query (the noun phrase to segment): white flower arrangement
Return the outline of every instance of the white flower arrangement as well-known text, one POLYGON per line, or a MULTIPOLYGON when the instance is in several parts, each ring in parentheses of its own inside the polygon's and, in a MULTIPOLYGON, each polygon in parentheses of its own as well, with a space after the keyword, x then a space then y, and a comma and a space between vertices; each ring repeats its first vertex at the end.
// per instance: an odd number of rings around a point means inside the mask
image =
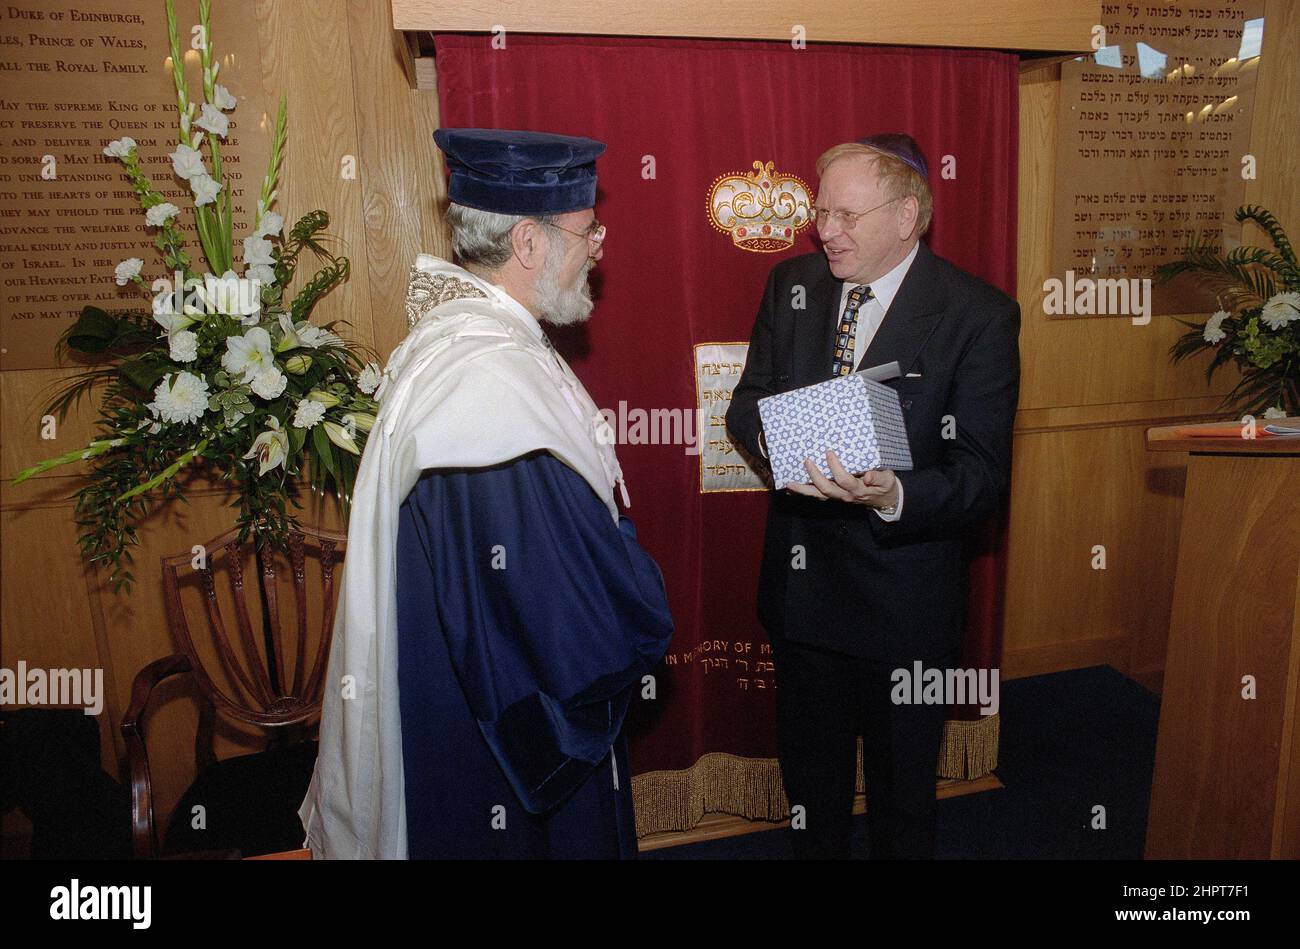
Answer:
POLYGON ((241 536, 281 545, 294 521, 285 503, 297 505, 298 477, 304 477, 315 492, 335 491, 347 508, 358 462, 378 405, 372 397, 379 368, 327 325, 310 322, 315 303, 350 275, 349 260, 329 254, 315 238, 330 224, 326 212, 313 210, 286 231, 284 218, 273 210, 285 142, 286 114, 282 99, 272 137, 271 157, 239 262, 235 261, 231 194, 222 169, 221 148, 237 98, 215 81, 221 66, 213 58, 209 0, 199 0, 199 32, 209 40, 199 51, 203 77, 203 102, 190 101, 172 0, 165 0, 177 102, 177 135, 169 169, 190 187, 192 209, 165 201, 142 166, 136 141, 125 136, 104 146, 104 157, 120 162, 137 195, 165 267, 165 276, 147 282, 142 257, 129 257, 115 267, 116 285, 138 287, 148 301, 140 308, 112 313, 88 305, 59 344, 103 363, 72 378, 47 411, 62 414, 83 394, 101 385, 100 420, 104 433, 88 445, 15 474, 14 485, 59 465, 85 460, 93 464, 88 486, 79 492, 77 508, 83 551, 110 569, 110 583, 119 588, 131 585, 129 547, 152 499, 165 501, 184 493, 178 476, 191 465, 203 465, 232 486, 239 499, 241 536), (307 249, 323 263, 291 300, 284 293, 307 249), (206 269, 196 271, 181 221, 191 215, 206 269))
POLYGON ((1255 222, 1269 237, 1274 249, 1241 245, 1223 256, 1193 240, 1181 259, 1156 268, 1157 279, 1167 280, 1187 272, 1213 289, 1220 299, 1220 307, 1203 323, 1179 320, 1190 329, 1170 349, 1175 362, 1207 350, 1212 353, 1206 372, 1207 382, 1221 366, 1235 361, 1242 377, 1225 398, 1222 405, 1235 413, 1275 418, 1300 415, 1300 266, 1284 229, 1272 214, 1262 207, 1247 205, 1235 211, 1236 222, 1255 222))

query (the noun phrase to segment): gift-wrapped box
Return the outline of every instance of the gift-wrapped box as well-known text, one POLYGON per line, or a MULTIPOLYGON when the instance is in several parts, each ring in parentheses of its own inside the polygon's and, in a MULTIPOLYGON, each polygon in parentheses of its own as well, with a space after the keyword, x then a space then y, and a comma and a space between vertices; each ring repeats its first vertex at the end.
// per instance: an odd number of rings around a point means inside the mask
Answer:
POLYGON ((833 450, 850 474, 876 468, 904 471, 912 469, 912 460, 898 393, 890 387, 855 374, 760 399, 758 405, 775 486, 778 490, 789 484, 807 484, 811 482, 803 461, 810 458, 827 478, 832 476, 825 458, 827 450, 833 450))

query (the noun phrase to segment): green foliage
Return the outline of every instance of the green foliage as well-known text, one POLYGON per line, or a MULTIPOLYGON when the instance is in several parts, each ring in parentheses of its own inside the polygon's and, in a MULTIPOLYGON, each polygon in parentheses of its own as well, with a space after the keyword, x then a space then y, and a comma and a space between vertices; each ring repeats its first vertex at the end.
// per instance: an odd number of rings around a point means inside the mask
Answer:
POLYGON ((1224 337, 1213 342, 1206 339, 1208 320, 1203 323, 1180 320, 1190 330, 1178 338, 1169 351, 1175 363, 1210 349, 1213 355, 1206 369, 1207 382, 1224 365, 1235 362, 1243 376, 1223 400, 1222 409, 1259 416, 1269 409, 1280 409, 1290 416, 1300 416, 1300 271, 1293 248, 1282 226, 1267 209, 1249 204, 1234 212, 1237 222, 1253 222, 1268 235, 1272 249, 1244 245, 1221 256, 1194 236, 1181 258, 1156 268, 1155 279, 1165 281, 1186 273, 1215 293, 1223 310, 1214 316, 1224 337))

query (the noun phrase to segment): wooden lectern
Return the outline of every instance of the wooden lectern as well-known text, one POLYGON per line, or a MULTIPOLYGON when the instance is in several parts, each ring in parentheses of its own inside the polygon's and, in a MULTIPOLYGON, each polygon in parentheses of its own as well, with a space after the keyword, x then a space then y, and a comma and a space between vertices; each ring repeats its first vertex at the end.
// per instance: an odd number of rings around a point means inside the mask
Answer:
MULTIPOLYGON (((1300 729, 1296 729, 1300 686, 1300 437, 1242 437, 1240 423, 1226 423, 1219 437, 1191 437, 1188 432, 1208 426, 1174 426, 1148 429, 1149 450, 1189 452, 1187 477, 1145 852, 1146 858, 1300 858, 1300 729), (1254 698, 1245 698, 1246 676, 1254 678, 1254 698)), ((1267 422, 1300 428, 1300 418, 1267 422)))

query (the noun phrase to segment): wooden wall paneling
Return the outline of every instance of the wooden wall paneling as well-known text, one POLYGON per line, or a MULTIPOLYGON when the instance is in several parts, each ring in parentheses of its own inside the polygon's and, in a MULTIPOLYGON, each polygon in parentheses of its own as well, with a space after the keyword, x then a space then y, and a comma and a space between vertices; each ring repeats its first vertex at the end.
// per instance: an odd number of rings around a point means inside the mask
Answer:
POLYGON ((1064 51, 1088 49, 1091 27, 1100 21, 1101 2, 1060 3, 1055 0, 1002 0, 996 4, 977 5, 944 0, 879 0, 867 6, 853 0, 819 0, 815 3, 786 0, 719 0, 707 5, 688 0, 660 0, 650 5, 621 0, 596 5, 582 0, 552 0, 545 4, 522 0, 391 0, 395 26, 401 30, 492 31, 500 23, 507 31, 524 32, 791 40, 794 26, 803 25, 809 42, 842 42, 1064 51))
MULTIPOLYGON (((0 478, 9 483, 16 472, 52 456, 63 454, 87 443, 96 435, 97 406, 86 399, 69 411, 66 420, 54 422, 54 439, 42 438, 44 411, 49 404, 54 387, 75 375, 76 369, 33 369, 0 371, 0 478)), ((75 463, 46 473, 42 477, 66 477, 85 473, 87 466, 75 463)), ((16 487, 11 503, 22 504, 36 486, 26 484, 16 487)))
POLYGON ((1151 859, 1296 857, 1296 851, 1284 852, 1276 832, 1284 826, 1296 708, 1296 591, 1292 588, 1300 568, 1300 498, 1294 489, 1300 477, 1300 456, 1200 454, 1191 456, 1186 494, 1190 513, 1177 554, 1178 590, 1172 605, 1172 637, 1163 701, 1145 853, 1151 859), (1247 674, 1256 681, 1256 696, 1247 700, 1242 693, 1247 674))
MULTIPOLYGON (((1141 427, 1182 418, 1221 417, 1220 399, 1239 378, 1234 367, 1223 368, 1210 385, 1204 380, 1205 355, 1171 365, 1167 349, 1185 329, 1172 318, 1157 316, 1145 327, 1122 318, 1051 319, 1042 312, 1042 284, 1049 274, 1060 67, 1049 65, 1025 70, 1020 81, 1020 176, 1018 294, 1022 307, 1022 386, 1017 425, 1006 627, 1006 674, 1013 675, 1105 660, 1149 683, 1157 683, 1163 666, 1181 507, 1180 490, 1186 456, 1168 456, 1153 464, 1141 449, 1141 427), (1045 552, 1037 538, 1051 537, 1060 549, 1088 548, 1099 531, 1123 537, 1121 561, 1111 560, 1106 590, 1094 589, 1099 578, 1064 586, 1059 565, 1029 552, 1045 552), (1049 485, 1071 500, 1064 512, 1053 508, 1049 485), (1105 500, 1102 512, 1081 512, 1099 493, 1105 500)), ((1300 30, 1292 0, 1269 0, 1266 10, 1265 41, 1252 142, 1261 170, 1259 181, 1248 183, 1247 200, 1264 201, 1294 228, 1296 164, 1289 126, 1275 117, 1295 113, 1299 91, 1294 38, 1300 30)))
POLYGON ((442 226, 440 202, 445 194, 445 176, 440 152, 431 138, 438 125, 438 105, 436 92, 410 88, 400 57, 394 52, 391 30, 384 16, 382 0, 351 0, 346 7, 357 120, 362 194, 373 327, 373 344, 384 360, 407 333, 404 302, 409 269, 419 252, 450 257, 449 237, 442 226))
POLYGON ((1145 448, 1145 424, 1123 424, 1020 433, 1015 439, 1004 652, 1009 676, 1045 671, 1044 660, 1058 668, 1096 663, 1101 655, 1122 671, 1130 671, 1133 642, 1148 644, 1162 655, 1166 621, 1171 600, 1183 471, 1167 458, 1152 458, 1145 448), (1106 569, 1093 569, 1094 547, 1104 546, 1106 569))
MULTIPOLYGON (((1282 853, 1295 854, 1300 853, 1300 722, 1296 713, 1300 710, 1300 645, 1300 592, 1300 577, 1297 578, 1291 639, 1292 649, 1287 661, 1290 672, 1287 681, 1287 692, 1283 699, 1285 708, 1291 712, 1285 724, 1281 740, 1281 747, 1286 750, 1281 759, 1278 800, 1274 838, 1278 845, 1269 856, 1276 858, 1282 853)), ((1296 570, 1300 575, 1300 563, 1296 570)))
MULTIPOLYGON (((361 180, 360 143, 347 14, 348 0, 256 0, 253 9, 261 37, 263 80, 270 102, 287 97, 288 141, 278 207, 289 225, 314 208, 328 211, 333 250, 350 258, 353 276, 317 304, 312 320, 320 324, 341 318, 352 325, 342 328, 342 335, 368 345, 374 342, 371 292, 368 283, 369 261, 361 180)), ((305 255, 294 289, 311 277, 311 255, 305 255)), ((375 109, 379 103, 369 102, 364 108, 375 109)), ((373 6, 376 16, 382 13, 377 4, 373 6)))
MULTIPOLYGON (((1267 0, 1265 8, 1264 38, 1258 75, 1251 135, 1252 153, 1257 157, 1257 179, 1247 181, 1245 202, 1263 204, 1273 212, 1287 229, 1293 244, 1300 244, 1300 195, 1297 186, 1300 162, 1297 158, 1295 117, 1300 111, 1300 7, 1295 0, 1267 0)), ((1267 237, 1252 226, 1244 237, 1246 243, 1267 244, 1267 237)))

